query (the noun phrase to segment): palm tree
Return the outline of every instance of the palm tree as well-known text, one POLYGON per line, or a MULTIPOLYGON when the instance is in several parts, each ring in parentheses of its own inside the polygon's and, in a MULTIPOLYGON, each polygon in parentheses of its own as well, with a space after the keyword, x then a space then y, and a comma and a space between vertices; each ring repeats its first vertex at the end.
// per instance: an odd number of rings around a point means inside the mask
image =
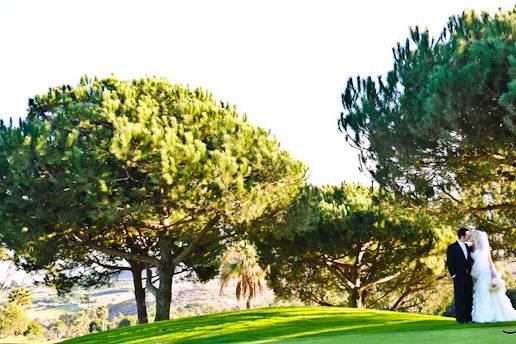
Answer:
POLYGON ((224 255, 221 266, 220 284, 220 293, 222 294, 224 289, 232 279, 238 280, 235 291, 235 295, 238 301, 245 298, 246 300, 246 308, 251 309, 251 303, 258 295, 263 293, 266 272, 259 265, 256 250, 252 245, 245 241, 241 241, 229 246, 224 255))

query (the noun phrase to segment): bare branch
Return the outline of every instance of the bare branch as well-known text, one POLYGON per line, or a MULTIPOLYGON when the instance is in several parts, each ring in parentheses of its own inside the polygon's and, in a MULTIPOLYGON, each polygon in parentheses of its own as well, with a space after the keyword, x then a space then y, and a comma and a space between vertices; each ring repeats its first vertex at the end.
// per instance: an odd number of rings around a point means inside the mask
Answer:
POLYGON ((131 271, 131 268, 127 266, 123 266, 107 264, 108 263, 101 262, 99 258, 95 256, 92 255, 89 257, 88 258, 94 261, 94 264, 98 265, 104 268, 111 270, 118 270, 131 271))
POLYGON ((384 283, 389 281, 395 278, 400 275, 401 272, 396 272, 398 273, 393 274, 372 282, 365 284, 360 288, 362 289, 366 289, 376 285, 384 283))
POLYGON ((126 252, 115 249, 102 246, 92 242, 88 240, 84 237, 79 237, 78 235, 74 235, 74 237, 78 242, 83 244, 92 249, 106 254, 110 256, 123 258, 129 260, 137 261, 152 266, 156 266, 159 264, 159 260, 148 256, 144 256, 126 252))
POLYGON ((156 286, 152 283, 153 274, 151 269, 146 269, 146 288, 149 292, 155 296, 158 290, 156 286))
POLYGON ((217 223, 220 218, 220 214, 218 214, 208 222, 199 232, 194 240, 180 253, 173 259, 172 264, 173 266, 177 266, 180 263, 198 247, 202 239, 207 232, 217 223))

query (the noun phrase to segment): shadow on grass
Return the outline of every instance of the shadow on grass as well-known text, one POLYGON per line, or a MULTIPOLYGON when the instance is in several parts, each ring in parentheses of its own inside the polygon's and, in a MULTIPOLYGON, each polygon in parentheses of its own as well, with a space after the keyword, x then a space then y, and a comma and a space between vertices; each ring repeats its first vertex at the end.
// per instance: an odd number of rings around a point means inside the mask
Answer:
POLYGON ((323 336, 327 338, 337 336, 359 334, 365 334, 416 330, 413 325, 417 324, 417 330, 433 330, 438 326, 442 328, 442 321, 436 320, 411 321, 395 320, 386 320, 384 315, 378 315, 365 318, 361 317, 349 319, 341 319, 330 316, 321 317, 316 319, 306 319, 290 321, 286 323, 254 327, 251 329, 245 329, 227 334, 192 336, 180 341, 180 343, 190 344, 197 343, 225 343, 246 341, 261 342, 272 342, 283 339, 319 337, 323 336))
MULTIPOLYGON (((420 317, 410 314, 370 311, 358 311, 349 309, 316 307, 318 308, 280 308, 215 314, 207 316, 186 318, 109 331, 72 340, 67 343, 142 343, 146 342, 161 343, 209 344, 240 342, 272 342, 282 339, 321 337, 329 338, 334 336, 396 332, 458 329, 454 319, 443 319, 428 317, 420 317)), ((500 326, 500 324, 461 325, 461 328, 500 326)))

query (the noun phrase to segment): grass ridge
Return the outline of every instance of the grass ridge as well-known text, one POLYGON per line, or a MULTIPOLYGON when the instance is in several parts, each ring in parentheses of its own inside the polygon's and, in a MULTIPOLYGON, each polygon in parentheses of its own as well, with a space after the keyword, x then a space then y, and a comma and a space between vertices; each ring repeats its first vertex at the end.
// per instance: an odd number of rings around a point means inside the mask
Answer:
POLYGON ((452 318, 385 311, 336 307, 276 307, 250 310, 245 310, 190 317, 112 330, 76 338, 62 342, 71 344, 88 343, 174 343, 195 344, 240 343, 369 343, 382 343, 411 344, 428 342, 433 344, 450 343, 486 344, 513 343, 516 337, 502 333, 502 329, 514 330, 516 322, 506 323, 458 325, 452 318))

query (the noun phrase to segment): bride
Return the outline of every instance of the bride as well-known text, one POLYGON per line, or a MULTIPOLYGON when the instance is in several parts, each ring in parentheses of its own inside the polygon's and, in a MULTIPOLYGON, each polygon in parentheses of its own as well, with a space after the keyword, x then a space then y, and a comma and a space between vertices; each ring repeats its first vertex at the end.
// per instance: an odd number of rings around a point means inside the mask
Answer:
POLYGON ((473 290, 473 299, 472 320, 477 323, 515 321, 516 319, 516 311, 512 306, 510 300, 506 295, 506 287, 500 272, 497 272, 491 258, 489 243, 486 231, 472 230, 471 234, 474 246, 474 250, 471 255, 474 261, 471 273, 474 281, 473 290))

